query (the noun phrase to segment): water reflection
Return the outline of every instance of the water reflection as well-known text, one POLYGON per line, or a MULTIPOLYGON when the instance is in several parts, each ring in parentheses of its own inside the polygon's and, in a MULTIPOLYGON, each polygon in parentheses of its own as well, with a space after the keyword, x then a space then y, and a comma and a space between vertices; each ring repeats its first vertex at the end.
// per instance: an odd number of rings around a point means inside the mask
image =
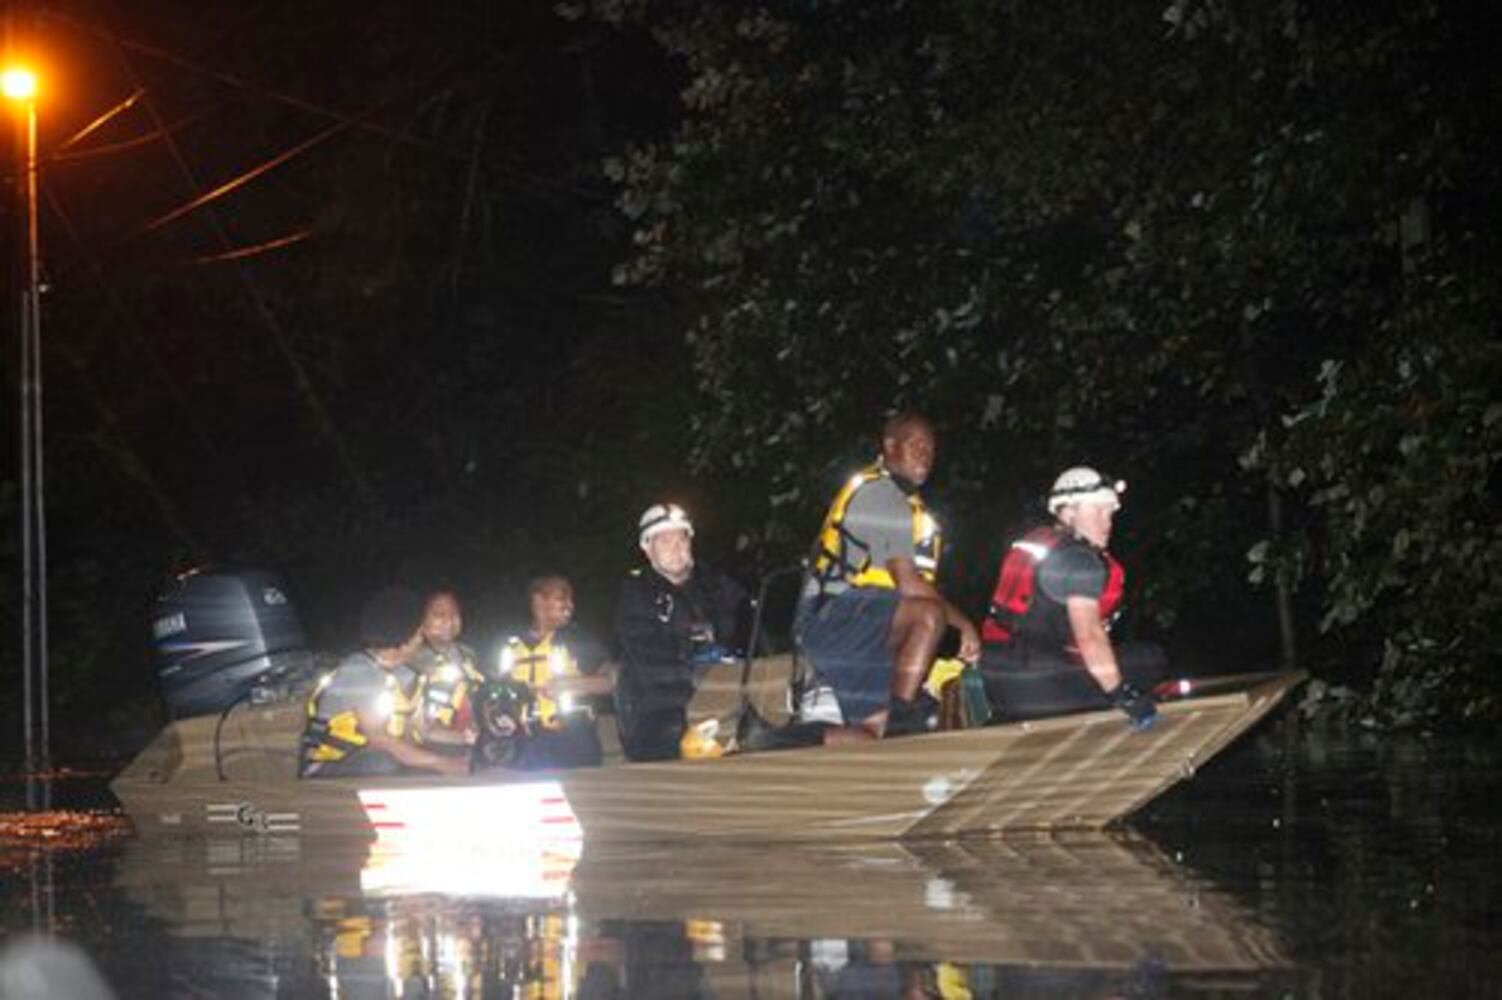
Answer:
POLYGON ((168 995, 274 997, 961 996, 984 995, 1155 996, 1194 990, 1196 984, 1256 983, 1290 963, 1277 939, 1236 904, 1144 842, 1122 837, 1079 836, 1022 841, 985 841, 906 848, 886 844, 839 850, 661 845, 618 850, 542 845, 537 848, 440 856, 274 837, 222 840, 134 841, 127 844, 114 881, 167 941, 168 995))

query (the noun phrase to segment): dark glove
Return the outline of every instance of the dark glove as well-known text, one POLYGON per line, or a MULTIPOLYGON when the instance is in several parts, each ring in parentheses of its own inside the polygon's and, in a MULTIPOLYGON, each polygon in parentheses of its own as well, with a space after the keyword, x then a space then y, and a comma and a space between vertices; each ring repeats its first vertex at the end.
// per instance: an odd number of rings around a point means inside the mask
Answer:
POLYGON ((1158 712, 1153 698, 1127 682, 1123 682, 1109 696, 1112 704, 1126 715, 1132 728, 1138 731, 1144 731, 1152 728, 1157 718, 1158 712))
POLYGON ((706 666, 726 662, 735 662, 742 658, 742 653, 738 650, 714 643, 695 647, 692 656, 692 661, 697 666, 706 666))
POLYGON ((726 659, 729 652, 717 644, 711 642, 695 646, 692 655, 693 664, 702 666, 718 663, 726 659))

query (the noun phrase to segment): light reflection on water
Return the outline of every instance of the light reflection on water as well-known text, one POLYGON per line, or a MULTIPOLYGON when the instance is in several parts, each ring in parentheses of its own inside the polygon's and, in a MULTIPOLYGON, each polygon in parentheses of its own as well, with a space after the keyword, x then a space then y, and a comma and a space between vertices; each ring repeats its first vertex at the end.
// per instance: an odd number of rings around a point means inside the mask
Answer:
POLYGON ((1291 964, 1276 938, 1240 907, 1141 840, 1077 835, 1058 839, 936 845, 914 850, 881 844, 836 851, 642 845, 617 851, 486 853, 444 857, 373 857, 358 848, 289 839, 131 842, 117 865, 114 887, 179 942, 214 943, 207 969, 188 957, 180 971, 196 982, 234 970, 215 992, 248 986, 252 955, 262 961, 262 995, 497 996, 518 988, 537 996, 767 995, 790 996, 935 994, 941 987, 952 995, 977 976, 1026 982, 1028 975, 1110 996, 1131 983, 1139 992, 1202 975, 1247 979, 1291 964), (461 896, 452 890, 466 871, 470 886, 461 896))
POLYGON ((81 851, 31 847, 28 866, 0 868, 5 933, 41 926, 83 943, 121 997, 975 996, 1044 997, 1498 995, 1502 885, 1495 818, 1501 784, 1497 753, 1458 742, 1306 740, 1290 753, 1270 729, 1146 811, 1130 836, 985 841, 908 849, 880 845, 829 851, 665 846, 508 856, 370 857, 363 848, 290 839, 115 841, 81 851))

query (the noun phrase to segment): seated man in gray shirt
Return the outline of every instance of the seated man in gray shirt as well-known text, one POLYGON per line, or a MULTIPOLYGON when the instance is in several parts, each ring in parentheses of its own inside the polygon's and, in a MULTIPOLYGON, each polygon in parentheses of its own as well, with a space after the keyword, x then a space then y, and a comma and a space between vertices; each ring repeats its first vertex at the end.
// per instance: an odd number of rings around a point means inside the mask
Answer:
POLYGON ((1016 721, 1117 706, 1137 729, 1151 728, 1157 713, 1150 691, 1167 671, 1166 657, 1156 643, 1115 641, 1109 633, 1125 595, 1125 570, 1107 549, 1125 483, 1107 478, 1091 467, 1079 466, 1064 471, 1054 483, 1046 505, 1055 522, 1037 528, 1013 543, 1004 558, 983 630, 984 653, 980 667, 990 696, 1005 717, 1016 721))
POLYGON ((959 657, 973 663, 981 650, 976 627, 939 592, 935 583, 941 544, 940 529, 917 492, 932 471, 936 448, 935 432, 925 417, 903 412, 887 421, 882 434, 882 453, 878 462, 854 476, 835 497, 821 529, 811 567, 804 580, 794 632, 801 646, 837 697, 847 728, 830 730, 825 739, 868 738, 927 729, 927 714, 917 703, 920 689, 947 627, 960 632, 959 657))

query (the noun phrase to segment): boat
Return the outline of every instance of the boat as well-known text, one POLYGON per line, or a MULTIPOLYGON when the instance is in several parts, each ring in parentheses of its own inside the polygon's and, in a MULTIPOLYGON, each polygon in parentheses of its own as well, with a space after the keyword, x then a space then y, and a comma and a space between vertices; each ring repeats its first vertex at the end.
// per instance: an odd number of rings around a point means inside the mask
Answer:
MULTIPOLYGON (((141 835, 228 833, 345 837, 401 848, 463 849, 509 837, 521 843, 677 840, 784 842, 901 841, 911 843, 1027 831, 1094 830, 1114 826, 1170 787, 1190 776, 1281 702, 1305 675, 1288 672, 1173 682, 1150 731, 1137 732, 1114 710, 837 746, 732 754, 720 758, 642 763, 624 762, 616 750, 602 767, 522 774, 493 771, 460 778, 429 775, 303 780, 296 778, 297 742, 305 719, 300 701, 238 704, 222 713, 175 720, 113 780, 111 788, 141 835)), ((710 714, 738 710, 740 691, 767 713, 776 713, 791 665, 790 657, 755 660, 746 677, 730 663, 702 685, 710 714)), ((611 717, 603 716, 601 735, 616 748, 611 717)))

